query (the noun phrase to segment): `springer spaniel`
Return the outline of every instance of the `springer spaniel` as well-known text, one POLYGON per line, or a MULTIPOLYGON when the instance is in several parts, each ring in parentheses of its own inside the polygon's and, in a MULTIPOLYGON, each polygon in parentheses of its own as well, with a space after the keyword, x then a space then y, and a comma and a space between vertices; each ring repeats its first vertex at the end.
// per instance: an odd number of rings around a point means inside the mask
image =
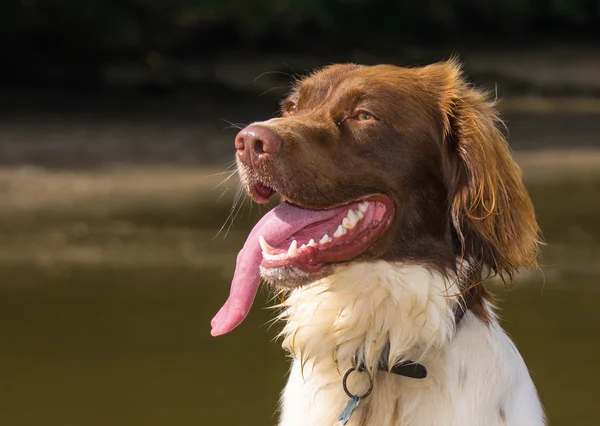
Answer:
POLYGON ((239 254, 229 298, 212 322, 212 336, 224 335, 240 324, 249 312, 261 279, 283 291, 286 297, 282 303, 283 345, 293 359, 290 376, 282 396, 279 426, 325 426, 346 424, 359 426, 544 426, 545 416, 531 377, 517 349, 499 326, 491 298, 482 285, 483 279, 496 274, 509 284, 517 267, 536 266, 539 232, 531 202, 501 131, 493 101, 465 81, 455 60, 417 68, 404 68, 388 65, 366 66, 347 64, 329 66, 299 81, 282 104, 281 117, 248 125, 235 138, 239 175, 252 199, 264 204, 277 192, 285 201, 266 214, 255 226, 239 254))

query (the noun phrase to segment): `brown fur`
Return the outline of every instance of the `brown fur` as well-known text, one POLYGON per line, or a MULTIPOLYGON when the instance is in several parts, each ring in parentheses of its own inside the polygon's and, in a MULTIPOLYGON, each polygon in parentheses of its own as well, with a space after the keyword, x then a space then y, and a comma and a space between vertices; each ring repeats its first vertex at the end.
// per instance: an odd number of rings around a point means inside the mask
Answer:
POLYGON ((255 168, 241 164, 240 173, 250 189, 253 182, 261 182, 276 190, 289 201, 308 208, 321 209, 345 203, 373 193, 383 193, 393 200, 396 210, 393 225, 384 236, 356 259, 379 259, 427 264, 443 272, 456 271, 459 275, 467 306, 483 320, 487 319, 483 301, 488 297, 480 284, 483 271, 499 274, 508 283, 519 266, 536 266, 538 247, 538 230, 532 204, 522 182, 520 171, 498 126, 500 122, 497 113, 487 95, 471 87, 464 79, 456 62, 450 61, 419 68, 404 68, 388 65, 366 67, 350 64, 329 66, 299 81, 290 95, 282 104, 282 118, 268 123, 282 141, 280 151, 255 168), (358 122, 354 117, 360 109, 372 113, 377 120, 358 122), (456 258, 460 260, 457 272, 456 258))

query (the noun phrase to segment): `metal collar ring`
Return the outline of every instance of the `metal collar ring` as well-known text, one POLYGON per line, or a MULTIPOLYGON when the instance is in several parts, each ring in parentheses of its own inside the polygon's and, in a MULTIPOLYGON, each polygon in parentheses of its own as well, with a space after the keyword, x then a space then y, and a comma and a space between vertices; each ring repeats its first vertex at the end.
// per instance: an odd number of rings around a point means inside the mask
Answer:
POLYGON ((350 398, 354 398, 359 397, 357 398, 363 399, 370 395, 373 389, 373 380, 370 374, 367 370, 361 369, 359 370, 355 367, 351 367, 344 375, 342 384, 345 392, 350 398), (350 375, 353 371, 358 371, 358 372, 367 374, 369 381, 369 387, 367 391, 362 395, 358 395, 352 394, 349 390, 347 386, 347 380, 350 375))

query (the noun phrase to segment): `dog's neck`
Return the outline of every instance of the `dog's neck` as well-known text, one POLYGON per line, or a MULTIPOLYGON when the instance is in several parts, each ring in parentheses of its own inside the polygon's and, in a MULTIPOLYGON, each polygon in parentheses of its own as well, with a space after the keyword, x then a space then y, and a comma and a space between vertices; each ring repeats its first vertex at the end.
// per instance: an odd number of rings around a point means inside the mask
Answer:
POLYGON ((286 303, 286 323, 282 332, 284 338, 283 345, 294 357, 288 383, 283 393, 280 426, 319 425, 342 425, 337 419, 353 401, 343 388, 345 373, 351 370, 354 354, 362 354, 370 374, 351 373, 347 384, 353 396, 359 396, 360 405, 352 415, 349 424, 364 426, 433 425, 542 425, 544 416, 526 367, 513 345, 501 329, 488 301, 483 307, 491 320, 485 322, 470 308, 456 328, 453 308, 460 299, 455 277, 450 274, 441 274, 422 266, 383 262, 353 264, 310 286, 292 291, 286 303), (424 379, 416 379, 374 370, 384 347, 390 342, 390 363, 398 358, 411 360, 425 365, 429 375, 424 379), (371 394, 361 398, 371 388, 371 394))
POLYGON ((337 371, 343 371, 351 366, 353 357, 358 354, 371 372, 375 371, 389 343, 388 364, 392 365, 401 359, 424 363, 449 341, 455 333, 455 321, 453 309, 459 301, 459 290, 455 279, 420 266, 383 262, 357 263, 341 269, 330 276, 306 287, 294 290, 287 299, 282 317, 287 321, 282 333, 284 348, 303 364, 329 370, 333 363, 337 371))

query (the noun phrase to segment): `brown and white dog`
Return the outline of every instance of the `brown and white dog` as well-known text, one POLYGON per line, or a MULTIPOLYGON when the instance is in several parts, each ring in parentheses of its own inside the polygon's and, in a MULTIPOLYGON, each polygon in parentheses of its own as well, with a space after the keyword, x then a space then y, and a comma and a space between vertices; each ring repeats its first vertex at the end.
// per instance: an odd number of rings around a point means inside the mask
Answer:
POLYGON ((366 66, 347 64, 329 66, 298 82, 283 103, 281 117, 252 124, 241 131, 235 139, 239 174, 252 199, 263 204, 278 192, 286 201, 266 214, 252 231, 238 257, 229 299, 212 321, 212 335, 223 335, 239 325, 248 313, 261 279, 287 293, 282 305, 283 345, 293 359, 289 380, 282 396, 280 426, 315 426, 343 424, 367 426, 501 426, 545 425, 545 416, 534 385, 518 351, 497 322, 490 297, 482 285, 483 278, 497 274, 508 284, 518 267, 537 265, 538 233, 533 207, 500 129, 497 112, 487 96, 466 83, 455 60, 418 68, 402 68, 388 65, 366 66))

